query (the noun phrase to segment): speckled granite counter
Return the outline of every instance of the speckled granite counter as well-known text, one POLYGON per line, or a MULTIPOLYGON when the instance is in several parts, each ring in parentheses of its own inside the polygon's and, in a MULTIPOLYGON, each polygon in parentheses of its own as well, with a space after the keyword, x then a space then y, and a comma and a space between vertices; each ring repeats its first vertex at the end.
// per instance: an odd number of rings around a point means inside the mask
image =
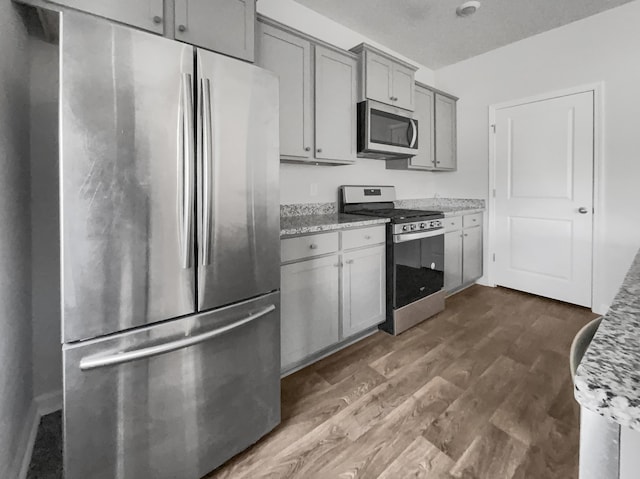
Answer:
POLYGON ((398 200, 394 202, 396 206, 400 208, 417 209, 442 211, 446 217, 464 215, 482 212, 485 210, 485 201, 476 199, 439 198, 428 198, 424 199, 398 200))
MULTIPOLYGON (((281 205, 281 237, 321 232, 354 227, 359 227, 387 223, 388 219, 337 213, 337 203, 309 203, 307 204, 293 204, 281 205)), ((452 216, 482 212, 485 208, 485 200, 469 199, 441 198, 425 198, 423 199, 399 200, 394 202, 397 208, 436 210, 444 212, 445 216, 452 216)))
POLYGON ((611 307, 604 318, 577 370, 575 381, 575 397, 582 406, 624 426, 640 431, 640 252, 638 252, 626 277, 611 307))
POLYGON ((354 227, 360 227, 387 223, 390 220, 383 218, 376 218, 365 216, 333 213, 331 214, 313 214, 281 217, 281 237, 323 232, 354 227))

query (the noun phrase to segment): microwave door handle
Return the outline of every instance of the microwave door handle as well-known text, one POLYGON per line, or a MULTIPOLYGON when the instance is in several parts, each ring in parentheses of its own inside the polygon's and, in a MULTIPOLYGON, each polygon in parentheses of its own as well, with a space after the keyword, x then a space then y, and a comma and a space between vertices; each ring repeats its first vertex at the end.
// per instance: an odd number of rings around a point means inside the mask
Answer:
POLYGON ((409 147, 414 148, 417 138, 417 125, 416 125, 414 120, 413 119, 409 119, 412 130, 412 136, 409 147))

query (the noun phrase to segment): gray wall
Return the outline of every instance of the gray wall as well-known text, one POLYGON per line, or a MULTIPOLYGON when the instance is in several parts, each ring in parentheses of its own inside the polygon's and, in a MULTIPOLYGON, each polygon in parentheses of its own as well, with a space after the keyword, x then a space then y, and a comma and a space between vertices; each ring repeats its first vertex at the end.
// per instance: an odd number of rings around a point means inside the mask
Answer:
POLYGON ((32 339, 30 293, 31 286, 29 156, 29 140, 28 39, 25 27, 12 2, 5 0, 0 2, 0 478, 12 478, 18 471, 22 458, 31 423, 30 410, 32 403, 32 339))
POLYGON ((32 270, 33 310, 33 377, 35 397, 58 393, 62 391, 62 370, 60 320, 60 278, 58 190, 58 68, 58 46, 30 36, 30 67, 31 131, 30 135, 31 155, 31 198, 32 250, 33 266, 32 270))

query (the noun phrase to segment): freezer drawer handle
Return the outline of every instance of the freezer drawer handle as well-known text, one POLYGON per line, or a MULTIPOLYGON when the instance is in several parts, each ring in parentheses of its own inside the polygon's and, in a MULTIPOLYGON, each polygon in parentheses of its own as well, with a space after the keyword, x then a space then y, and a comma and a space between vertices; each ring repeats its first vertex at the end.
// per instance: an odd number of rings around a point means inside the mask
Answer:
POLYGON ((244 319, 211 331, 198 335, 162 344, 130 351, 116 353, 111 355, 103 356, 96 356, 83 358, 80 362, 80 369, 84 371, 121 364, 151 357, 189 347, 217 337, 245 325, 270 313, 276 309, 275 305, 271 304, 263 309, 250 315, 244 319))

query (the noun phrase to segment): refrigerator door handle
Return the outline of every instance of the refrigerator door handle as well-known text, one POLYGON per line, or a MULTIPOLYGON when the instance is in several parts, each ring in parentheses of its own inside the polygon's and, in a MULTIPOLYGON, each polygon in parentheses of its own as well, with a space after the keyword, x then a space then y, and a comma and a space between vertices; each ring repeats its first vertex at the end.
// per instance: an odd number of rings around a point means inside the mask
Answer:
POLYGON ((236 322, 202 334, 157 345, 129 351, 123 351, 108 355, 91 356, 84 358, 80 361, 80 370, 86 371, 109 366, 117 365, 156 356, 188 347, 207 341, 234 330, 244 325, 262 317, 276 310, 275 304, 271 304, 255 313, 251 314, 245 318, 236 322))
POLYGON ((182 267, 188 270, 191 266, 191 253, 193 241, 192 233, 193 211, 194 198, 193 194, 194 170, 193 166, 194 160, 193 96, 191 75, 185 72, 182 76, 181 94, 182 112, 182 122, 180 141, 182 166, 181 164, 180 188, 182 195, 180 208, 181 212, 181 223, 182 267))
POLYGON ((211 87, 209 79, 203 78, 201 81, 201 92, 202 106, 201 113, 202 117, 201 121, 202 129, 202 162, 201 169, 203 178, 202 181, 202 215, 200 229, 202 235, 201 248, 201 263, 204 267, 210 263, 210 257, 211 241, 210 237, 211 205, 211 195, 212 157, 213 153, 212 142, 212 124, 211 87))

